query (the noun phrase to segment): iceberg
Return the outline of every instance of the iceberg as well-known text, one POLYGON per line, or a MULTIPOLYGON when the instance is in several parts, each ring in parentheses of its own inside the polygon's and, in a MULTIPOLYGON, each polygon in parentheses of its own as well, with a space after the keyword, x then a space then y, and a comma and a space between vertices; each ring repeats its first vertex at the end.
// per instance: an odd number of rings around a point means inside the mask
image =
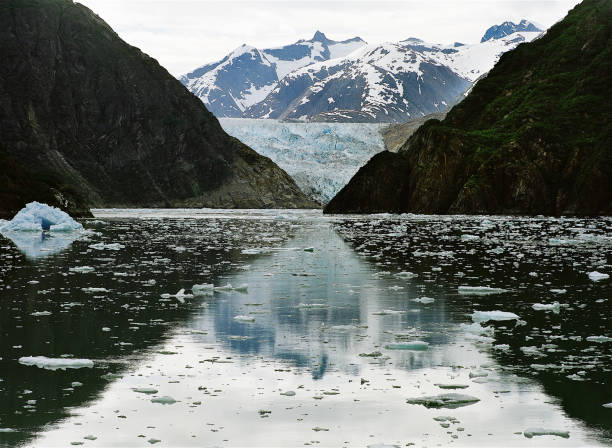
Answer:
POLYGON ((50 231, 61 232, 78 231, 83 230, 83 226, 79 223, 72 219, 69 215, 58 208, 36 202, 30 202, 22 210, 17 213, 13 219, 1 227, 0 231, 4 232, 17 231, 50 231))
POLYGON ((22 357, 18 359, 19 363, 24 365, 37 367, 49 370, 57 370, 59 369, 64 370, 68 368, 76 369, 81 368, 92 368, 94 364, 92 360, 86 359, 60 358, 50 358, 43 356, 37 356, 33 357, 22 357))
POLYGON ((519 316, 514 313, 496 310, 494 311, 477 311, 473 312, 472 317, 473 322, 486 322, 491 320, 495 321, 518 320, 519 316))
POLYGON ((526 438, 531 438, 535 436, 549 435, 556 436, 564 438, 569 438, 569 431, 552 429, 536 428, 529 428, 522 432, 526 438))
POLYGON ((57 253, 65 249, 82 235, 83 228, 81 224, 75 221, 66 213, 56 208, 36 202, 28 203, 11 221, 0 220, 0 234, 11 240, 24 255, 29 258, 37 258, 57 253))
POLYGON ((478 398, 467 395, 455 393, 448 393, 435 396, 429 396, 411 399, 406 400, 408 404, 413 404, 422 405, 428 408, 446 408, 453 409, 474 404, 480 401, 478 398))

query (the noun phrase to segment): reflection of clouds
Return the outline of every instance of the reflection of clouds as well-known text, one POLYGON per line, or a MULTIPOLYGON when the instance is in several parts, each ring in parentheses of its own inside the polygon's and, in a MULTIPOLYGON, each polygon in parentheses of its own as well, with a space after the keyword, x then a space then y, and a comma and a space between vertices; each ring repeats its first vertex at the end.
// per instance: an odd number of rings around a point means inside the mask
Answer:
POLYGON ((82 232, 30 232, 8 231, 1 232, 1 234, 8 239, 10 239, 25 256, 29 258, 39 258, 58 253, 70 246, 72 242, 78 239, 82 236, 82 232))

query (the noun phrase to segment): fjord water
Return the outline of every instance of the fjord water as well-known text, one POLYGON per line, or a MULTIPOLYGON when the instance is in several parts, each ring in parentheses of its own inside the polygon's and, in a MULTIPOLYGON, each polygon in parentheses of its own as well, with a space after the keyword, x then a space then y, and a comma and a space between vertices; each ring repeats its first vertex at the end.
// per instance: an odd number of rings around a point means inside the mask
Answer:
POLYGON ((612 218, 586 219, 392 215, 326 217, 315 211, 96 210, 96 220, 83 221, 88 233, 76 240, 51 236, 51 242, 0 239, 0 446, 65 446, 78 443, 87 446, 311 446, 423 445, 579 446, 612 444, 612 409, 602 406, 612 402, 612 327, 610 319, 612 287, 609 279, 590 280, 588 272, 612 272, 612 218), (55 371, 18 363, 22 356, 91 358, 93 367, 55 371), (476 311, 501 311, 518 315, 518 319, 472 323, 476 311), (189 297, 193 284, 234 285, 205 296, 189 297), (427 399, 424 406, 409 400, 460 393, 453 404, 427 399), (531 435, 529 427, 555 431, 560 435, 531 435), (459 286, 498 288, 470 291, 459 286))

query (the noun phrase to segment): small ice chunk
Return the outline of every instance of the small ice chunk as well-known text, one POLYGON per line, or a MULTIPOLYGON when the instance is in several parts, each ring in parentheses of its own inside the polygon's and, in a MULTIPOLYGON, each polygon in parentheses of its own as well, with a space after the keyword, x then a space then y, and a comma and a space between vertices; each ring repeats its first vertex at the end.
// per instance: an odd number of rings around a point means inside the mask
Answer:
POLYGON ((1 230, 4 232, 17 231, 51 231, 62 232, 79 231, 83 230, 83 226, 79 223, 72 219, 69 215, 58 208, 36 202, 31 202, 16 214, 12 220, 2 226, 1 230))
POLYGON ((556 436, 564 438, 569 438, 569 431, 559 430, 554 429, 536 428, 529 428, 525 430, 524 429, 523 433, 525 437, 530 438, 537 436, 549 435, 556 436))
POLYGON ((396 274, 394 275, 397 277, 398 277, 406 279, 414 278, 418 277, 418 274, 406 271, 403 271, 396 274))
POLYGON ((480 401, 478 398, 467 395, 455 393, 448 393, 435 396, 429 396, 411 399, 406 400, 408 404, 413 404, 422 405, 428 408, 446 408, 453 409, 474 404, 480 401))
POLYGON ((422 351, 427 350, 429 346, 429 343, 422 341, 409 341, 411 342, 394 343, 388 344, 384 348, 391 350, 403 350, 422 351))
POLYGON ((192 286, 192 292, 194 296, 204 296, 211 295, 213 294, 214 286, 213 284, 196 284, 192 286))
POLYGON ((38 356, 34 357, 22 357, 18 359, 19 363, 24 365, 37 367, 49 370, 54 370, 71 368, 75 369, 80 368, 92 368, 94 364, 92 360, 86 359, 60 358, 50 358, 43 356, 38 356))
POLYGON ((150 394, 154 394, 158 393, 158 390, 154 388, 148 387, 135 387, 137 388, 132 388, 133 391, 139 393, 150 394))
POLYGON ((52 314, 51 312, 47 311, 39 311, 41 312, 36 312, 30 313, 30 315, 36 317, 43 316, 47 316, 52 314))
POLYGON ((601 273, 597 271, 593 271, 588 274, 589 279, 596 282, 599 281, 610 278, 609 277, 609 274, 601 273))
POLYGON ((587 341, 592 342, 601 343, 608 342, 612 342, 612 338, 604 336, 588 336, 586 339, 587 341))
POLYGON ((428 304, 434 302, 435 300, 434 298, 426 297, 422 297, 418 298, 412 299, 412 301, 424 304, 428 304))
POLYGON ((495 321, 518 320, 519 316, 514 313, 496 310, 494 311, 477 311, 473 312, 472 317, 473 322, 486 322, 491 320, 495 321))
POLYGON ((82 273, 86 273, 93 272, 94 270, 94 268, 89 266, 79 266, 70 268, 69 269, 70 272, 82 273))
POLYGON ((605 409, 606 408, 612 409, 612 402, 611 403, 607 403, 602 405, 605 409))
POLYGON ((123 248, 125 248, 125 246, 119 243, 110 243, 106 244, 106 243, 101 242, 95 244, 89 245, 89 249, 90 248, 98 250, 106 250, 104 249, 117 251, 123 248))
POLYGON ((480 335, 486 335, 490 336, 494 335, 494 331, 495 331, 494 327, 490 326, 484 327, 478 322, 474 322, 471 324, 460 323, 460 329, 469 333, 480 335))
POLYGON ((485 286, 458 286, 458 293, 464 295, 481 295, 498 294, 503 293, 508 291, 508 290, 500 288, 489 287, 485 286))
POLYGON ((233 288, 234 291, 241 292, 248 292, 248 284, 243 284, 239 286, 233 288))
POLYGON ((105 288, 101 287, 88 287, 86 288, 80 288, 85 292, 96 293, 100 293, 109 292, 109 290, 105 288))
POLYGON ((255 318, 250 316, 242 315, 238 315, 233 318, 233 319, 238 322, 242 322, 249 323, 255 322, 255 318))
POLYGON ((257 248, 254 248, 250 249, 244 249, 240 252, 243 254, 248 255, 254 255, 259 254, 263 251, 262 250, 257 248))
POLYGON ((280 395, 289 396, 294 396, 297 394, 293 391, 287 391, 285 392, 281 392, 280 395))
POLYGON ((180 289, 177 293, 172 295, 172 294, 165 293, 160 296, 163 298, 173 298, 177 299, 180 303, 185 303, 185 298, 191 298, 194 296, 191 294, 185 294, 185 289, 180 289))
POLYGON ((223 286, 218 286, 214 287, 214 290, 219 291, 230 291, 233 289, 232 285, 228 283, 229 284, 227 284, 223 286))
POLYGON ((151 402, 166 405, 166 404, 170 405, 175 403, 178 401, 173 398, 174 397, 168 396, 164 396, 160 397, 156 397, 151 399, 151 402))
POLYGON ((461 241, 471 241, 478 240, 479 238, 478 236, 470 234, 462 234, 461 237, 461 241))
POLYGON ((555 301, 555 302, 551 304, 547 304, 537 303, 532 305, 532 308, 537 311, 552 311, 555 313, 559 313, 560 309, 560 303, 555 301))
POLYGON ((567 289, 551 289, 550 291, 555 294, 563 294, 567 293, 567 289))

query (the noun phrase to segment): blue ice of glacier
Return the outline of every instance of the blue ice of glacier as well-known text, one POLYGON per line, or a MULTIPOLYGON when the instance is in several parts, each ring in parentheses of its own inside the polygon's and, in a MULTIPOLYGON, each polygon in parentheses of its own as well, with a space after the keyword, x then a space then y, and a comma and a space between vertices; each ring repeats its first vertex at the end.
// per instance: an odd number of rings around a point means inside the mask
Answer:
POLYGON ((9 239, 16 245, 19 250, 29 258, 37 258, 57 253, 66 248, 83 234, 83 226, 74 220, 66 213, 57 208, 36 202, 32 202, 15 215, 11 221, 0 221, 0 234, 9 239))
POLYGON ((13 231, 50 231, 55 232, 78 231, 83 230, 83 226, 79 223, 72 219, 69 215, 58 208, 36 202, 31 202, 16 214, 13 219, 1 227, 0 230, 4 232, 13 231))
POLYGON ((373 155, 384 150, 384 145, 380 132, 388 124, 372 123, 309 123, 281 122, 276 120, 223 118, 219 120, 226 132, 242 141, 259 153, 271 159, 291 176, 307 195, 323 204, 328 202, 373 155))

